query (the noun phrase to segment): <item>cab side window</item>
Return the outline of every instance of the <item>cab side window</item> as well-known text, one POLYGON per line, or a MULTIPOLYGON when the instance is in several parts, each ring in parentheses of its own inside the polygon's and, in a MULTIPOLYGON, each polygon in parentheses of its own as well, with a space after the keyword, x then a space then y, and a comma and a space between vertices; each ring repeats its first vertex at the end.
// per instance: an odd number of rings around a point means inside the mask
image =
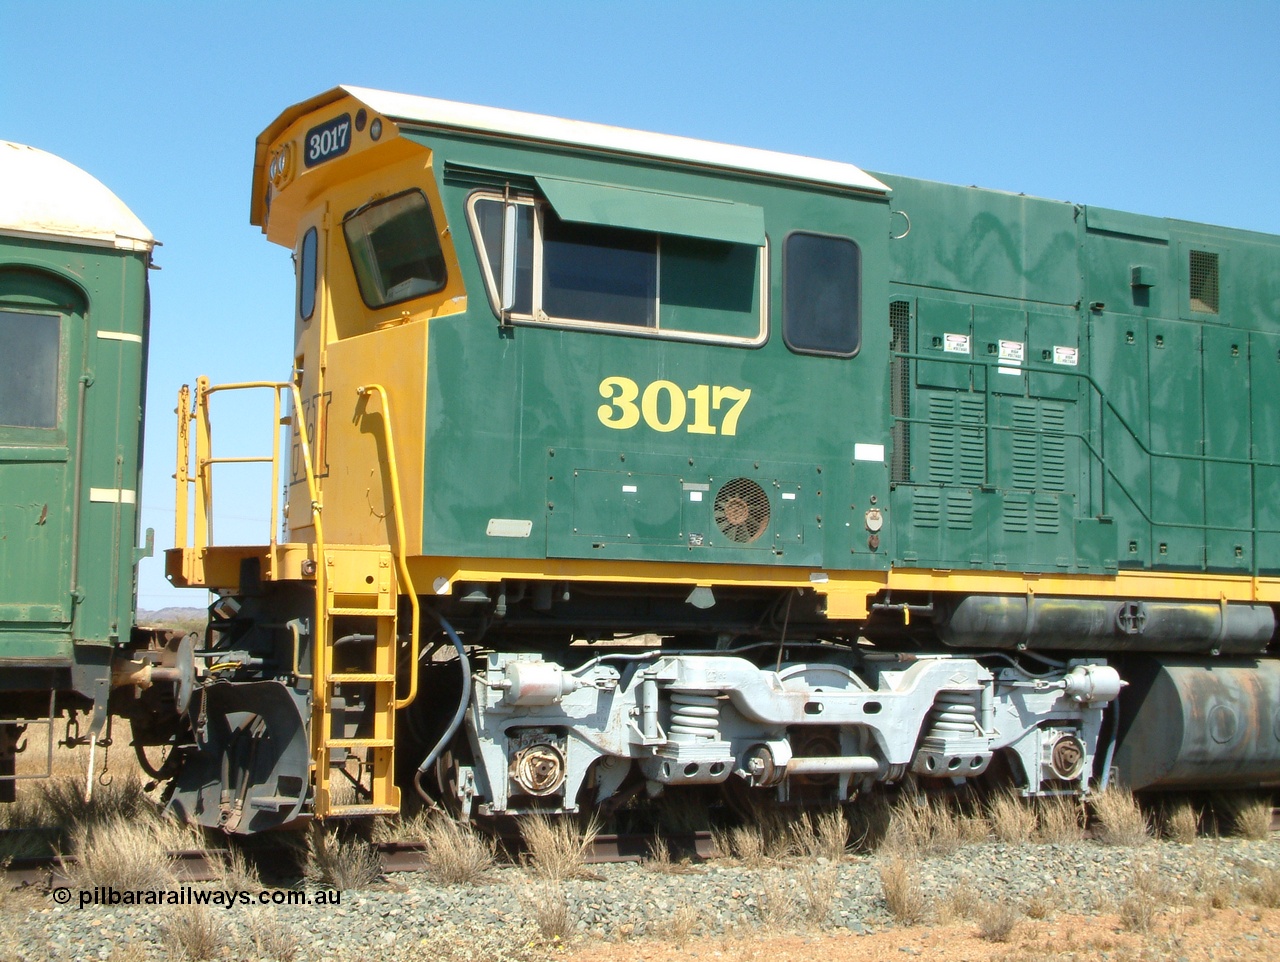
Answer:
POLYGON ((312 318, 315 306, 317 283, 317 229, 313 226, 305 234, 299 251, 298 276, 298 312, 301 320, 308 321, 312 318))
MULTIPOLYGON (((766 243, 761 226, 758 240, 747 231, 713 227, 704 229, 681 222, 668 222, 681 233, 570 219, 542 198, 526 194, 510 198, 480 190, 469 201, 472 231, 493 305, 499 302, 498 284, 503 272, 503 216, 507 209, 515 215, 513 303, 506 317, 519 322, 751 345, 763 343, 766 332, 765 303, 766 243)), ((602 205, 594 216, 609 220, 608 205, 602 205)))
POLYGON ((793 352, 847 357, 855 354, 860 346, 861 263, 859 246, 849 238, 802 232, 789 234, 785 242, 783 328, 785 342, 793 352))
POLYGON ((343 221, 343 229, 362 299, 369 308, 379 308, 437 292, 444 288, 447 279, 444 258, 434 220, 426 197, 422 191, 415 189, 365 205, 347 214, 343 221))

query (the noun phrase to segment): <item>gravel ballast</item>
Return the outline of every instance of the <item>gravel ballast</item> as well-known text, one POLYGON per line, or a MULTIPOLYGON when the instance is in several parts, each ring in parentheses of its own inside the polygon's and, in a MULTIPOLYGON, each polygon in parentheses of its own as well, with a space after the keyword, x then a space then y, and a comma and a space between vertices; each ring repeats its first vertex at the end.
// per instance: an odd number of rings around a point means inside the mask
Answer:
MULTIPOLYGON (((726 859, 661 872, 642 864, 591 865, 589 877, 547 883, 511 866, 496 869, 484 885, 438 886, 423 874, 392 874, 371 888, 338 892, 338 904, 318 904, 320 889, 302 886, 310 905, 259 906, 256 889, 246 894, 255 904, 197 906, 79 905, 79 889, 71 888, 69 905, 56 905, 55 894, 8 896, 3 903, 4 942, 0 958, 28 961, 63 958, 113 960, 167 959, 178 954, 174 923, 209 915, 218 958, 275 958, 296 962, 422 958, 430 961, 539 958, 572 940, 599 941, 672 937, 673 933, 718 935, 752 930, 868 934, 895 925, 884 900, 880 873, 884 855, 857 855, 836 862, 791 860, 754 869, 726 859), (547 935, 548 919, 562 906, 563 938, 547 935)), ((1280 870, 1280 838, 1262 841, 1204 839, 1190 845, 1158 843, 1122 848, 1086 841, 1058 844, 974 843, 944 855, 908 855, 920 891, 936 915, 951 901, 1028 905, 1037 900, 1059 912, 1087 914, 1112 911, 1133 893, 1137 875, 1157 880, 1172 893, 1243 892, 1263 873, 1280 870)), ((158 886, 183 896, 220 889, 216 883, 158 886)))

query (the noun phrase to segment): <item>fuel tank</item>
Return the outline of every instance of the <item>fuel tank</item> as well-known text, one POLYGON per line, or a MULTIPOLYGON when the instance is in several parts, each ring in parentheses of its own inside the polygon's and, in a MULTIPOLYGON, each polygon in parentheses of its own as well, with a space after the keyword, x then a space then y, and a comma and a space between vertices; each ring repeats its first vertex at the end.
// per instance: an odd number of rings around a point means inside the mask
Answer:
POLYGON ((1168 659, 1140 657, 1126 659, 1121 670, 1129 685, 1119 699, 1119 740, 1113 763, 1120 782, 1135 790, 1171 790, 1269 787, 1280 784, 1280 659, 1168 659))
POLYGON ((943 643, 956 648, 1037 649, 1190 653, 1256 654, 1265 650, 1276 630, 1274 610, 1264 605, 1137 601, 1009 595, 973 595, 934 601, 934 627, 943 643))

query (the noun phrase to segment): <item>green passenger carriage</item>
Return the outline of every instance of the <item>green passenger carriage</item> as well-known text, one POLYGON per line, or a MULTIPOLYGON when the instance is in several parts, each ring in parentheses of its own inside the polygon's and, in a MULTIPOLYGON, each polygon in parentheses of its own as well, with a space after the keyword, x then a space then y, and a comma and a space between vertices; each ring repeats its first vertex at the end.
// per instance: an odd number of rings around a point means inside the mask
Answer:
POLYGON ((49 750, 64 733, 52 731, 55 716, 67 715, 66 741, 88 741, 105 735, 113 661, 133 644, 136 550, 147 343, 147 272, 155 240, 141 222, 96 179, 56 156, 27 146, 0 141, 0 353, 0 693, 0 792, 13 799, 15 750, 28 723, 49 726, 49 750), (75 720, 80 713, 89 716, 83 729, 75 720))

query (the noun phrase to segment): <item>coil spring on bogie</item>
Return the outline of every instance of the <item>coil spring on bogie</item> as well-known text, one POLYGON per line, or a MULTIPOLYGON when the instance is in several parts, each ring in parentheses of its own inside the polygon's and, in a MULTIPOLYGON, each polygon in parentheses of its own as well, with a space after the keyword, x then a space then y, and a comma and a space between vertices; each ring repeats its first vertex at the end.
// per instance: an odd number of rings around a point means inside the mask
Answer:
POLYGON ((931 725, 930 734, 945 737, 949 734, 971 735, 980 730, 978 719, 979 707, 978 700, 979 692, 942 691, 938 693, 931 715, 931 725))
POLYGON ((685 740, 692 739, 719 740, 718 730, 720 710, 716 694, 711 692, 697 692, 675 691, 670 693, 671 717, 669 732, 672 736, 683 736, 685 740))

